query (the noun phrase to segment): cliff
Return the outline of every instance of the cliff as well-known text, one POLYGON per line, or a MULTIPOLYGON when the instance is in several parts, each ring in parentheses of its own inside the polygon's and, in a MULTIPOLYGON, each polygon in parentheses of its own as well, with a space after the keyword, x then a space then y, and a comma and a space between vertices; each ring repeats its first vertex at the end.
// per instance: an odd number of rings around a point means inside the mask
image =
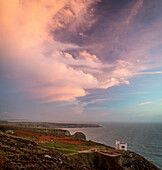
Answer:
POLYGON ((143 157, 135 153, 128 152, 127 155, 113 156, 105 155, 98 152, 93 152, 95 153, 86 153, 78 155, 77 156, 78 159, 90 169, 95 169, 106 170, 110 169, 111 170, 157 170, 160 168, 158 168, 150 162, 143 157))
POLYGON ((76 133, 72 135, 72 137, 82 140, 86 140, 86 138, 85 134, 84 134, 81 132, 76 132, 76 133))
POLYGON ((69 158, 62 155, 48 148, 39 145, 29 140, 22 139, 18 137, 14 137, 10 135, 7 135, 1 132, 0 133, 0 169, 58 169, 56 170, 65 169, 70 169, 77 170, 75 169, 82 170, 88 170, 88 167, 87 167, 80 161, 73 158, 69 158))
MULTIPOLYGON (((0 169, 36 169, 59 169, 90 170, 105 170, 109 169, 116 170, 158 170, 158 168, 150 162, 141 156, 135 153, 128 151, 120 151, 110 147, 90 141, 83 140, 75 138, 71 136, 57 135, 50 133, 53 131, 44 131, 50 129, 34 128, 21 128, 21 131, 18 127, 4 126, 0 126, 0 169)), ((86 136, 80 133, 75 136, 84 137, 86 136)))

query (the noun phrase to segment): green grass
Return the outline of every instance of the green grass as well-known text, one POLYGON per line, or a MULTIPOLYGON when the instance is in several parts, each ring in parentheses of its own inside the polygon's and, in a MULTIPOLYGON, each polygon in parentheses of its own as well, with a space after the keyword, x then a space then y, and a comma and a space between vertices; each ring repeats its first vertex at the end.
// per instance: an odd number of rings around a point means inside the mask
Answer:
POLYGON ((6 121, 0 121, 0 125, 7 124, 9 123, 6 121))
POLYGON ((41 145, 51 147, 58 149, 65 149, 78 151, 82 150, 86 150, 94 148, 95 147, 89 146, 78 145, 66 144, 58 142, 54 142, 52 143, 41 144, 41 145))
POLYGON ((16 127, 20 128, 29 129, 33 129, 34 131, 34 129, 47 130, 52 130, 61 131, 61 129, 54 128, 42 127, 28 126, 23 126, 25 124, 21 124, 22 126, 17 126, 17 123, 16 125, 15 123, 16 127))
MULTIPOLYGON (((47 125, 48 126, 48 122, 47 124, 45 123, 37 123, 23 122, 7 122, 8 125, 13 125, 17 127, 31 129, 38 129, 42 130, 40 129, 47 130, 52 130, 65 131, 63 129, 48 127, 41 127, 42 126, 47 125), (36 126, 41 126, 39 127, 36 126)), ((3 121, 2 122, 3 124, 3 121)))
POLYGON ((52 149, 55 151, 61 154, 62 155, 68 156, 69 155, 75 153, 77 154, 77 152, 73 151, 64 150, 60 149, 62 150, 58 149, 52 149))
POLYGON ((13 155, 13 154, 9 152, 5 152, 3 151, 1 152, 0 153, 0 158, 8 157, 9 156, 13 155))
POLYGON ((87 150, 92 148, 94 147, 90 147, 79 145, 66 144, 58 142, 52 142, 54 143, 49 143, 41 144, 39 145, 50 147, 55 151, 63 155, 67 156, 73 153, 76 153, 77 155, 77 151, 83 150, 87 150))

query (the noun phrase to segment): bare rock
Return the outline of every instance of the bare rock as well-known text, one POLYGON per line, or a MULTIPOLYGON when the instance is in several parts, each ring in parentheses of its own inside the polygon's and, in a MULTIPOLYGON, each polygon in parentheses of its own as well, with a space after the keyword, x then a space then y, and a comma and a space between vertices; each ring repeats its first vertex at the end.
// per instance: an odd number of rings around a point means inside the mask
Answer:
POLYGON ((81 140, 86 140, 86 137, 84 133, 80 132, 76 132, 76 133, 72 135, 73 137, 81 140))

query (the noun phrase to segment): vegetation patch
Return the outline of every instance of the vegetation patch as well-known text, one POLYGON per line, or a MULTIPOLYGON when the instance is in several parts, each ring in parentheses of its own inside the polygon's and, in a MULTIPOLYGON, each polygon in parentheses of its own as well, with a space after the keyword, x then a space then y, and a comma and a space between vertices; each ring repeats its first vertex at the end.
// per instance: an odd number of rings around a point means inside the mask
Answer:
POLYGON ((66 150, 60 149, 52 149, 55 151, 61 154, 61 155, 68 156, 72 154, 77 154, 77 152, 73 151, 66 150))
POLYGON ((80 154, 72 155, 72 157, 76 158, 82 161, 82 163, 83 163, 87 166, 92 168, 93 166, 94 168, 95 157, 95 153, 84 153, 80 154))
POLYGON ((54 142, 50 143, 44 143, 40 145, 51 147, 57 149, 67 149, 73 151, 77 151, 86 150, 94 148, 95 147, 90 146, 76 145, 68 144, 57 142, 54 142))
POLYGON ((0 158, 3 158, 13 155, 12 153, 8 152, 0 151, 0 158))

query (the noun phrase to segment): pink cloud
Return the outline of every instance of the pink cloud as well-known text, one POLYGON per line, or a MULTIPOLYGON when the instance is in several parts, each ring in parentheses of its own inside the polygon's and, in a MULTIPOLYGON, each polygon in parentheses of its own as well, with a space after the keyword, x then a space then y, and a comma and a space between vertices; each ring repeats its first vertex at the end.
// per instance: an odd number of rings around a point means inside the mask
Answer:
MULTIPOLYGON (((107 88, 123 83, 128 83, 123 77, 119 79, 118 75, 104 76, 104 68, 111 66, 102 62, 96 55, 92 54, 85 50, 81 50, 76 45, 58 42, 53 39, 50 34, 51 29, 55 30, 63 28, 77 16, 77 20, 71 26, 74 31, 77 24, 87 22, 88 18, 86 16, 86 21, 84 17, 88 12, 88 6, 98 1, 80 1, 79 2, 65 0, 57 2, 57 6, 55 5, 57 1, 46 0, 48 1, 39 0, 39 2, 29 1, 20 2, 15 0, 16 1, 6 1, 1 4, 5 7, 3 15, 4 19, 2 23, 1 32, 3 35, 2 41, 6 41, 6 43, 2 43, 5 57, 2 61, 7 70, 5 76, 9 77, 16 83, 19 90, 27 93, 34 99, 45 102, 70 100, 78 97, 85 96, 87 93, 85 89, 102 88, 107 88), (78 57, 74 58, 68 53, 63 51, 66 49, 79 49, 78 57), (53 51, 47 55, 45 51, 53 51), (65 7, 69 4, 70 8, 65 7), (78 66, 75 68, 72 66, 78 66)), ((127 73, 123 73, 126 78, 127 73)))
POLYGON ((112 99, 100 98, 99 99, 95 99, 87 102, 82 102, 81 105, 84 106, 91 104, 105 102, 106 101, 110 101, 112 99))
MULTIPOLYGON (((136 38, 136 35, 132 35, 120 42, 119 36, 124 32, 125 28, 129 26, 130 21, 136 16, 143 4, 143 0, 140 0, 133 6, 129 15, 125 22, 122 21, 109 23, 111 27, 112 32, 105 32, 103 39, 103 41, 95 40, 85 48, 74 43, 67 43, 60 42, 56 39, 56 35, 51 33, 57 30, 66 29, 73 33, 79 34, 83 39, 87 37, 81 32, 76 29, 81 25, 83 30, 89 29, 96 20, 97 19, 92 18, 94 9, 89 9, 91 5, 96 4, 98 0, 77 1, 71 0, 63 0, 59 1, 55 0, 42 0, 34 1, 26 0, 22 1, 15 0, 11 1, 1 1, 2 11, 0 27, 1 39, 0 45, 4 55, 0 58, 5 70, 4 76, 13 80, 17 86, 17 90, 23 91, 25 92, 34 99, 45 102, 71 100, 75 98, 87 95, 87 89, 103 89, 122 84, 130 84, 129 79, 139 74, 143 74, 150 66, 143 62, 148 50, 158 45, 162 42, 161 39, 158 39, 162 25, 158 22, 153 24, 154 30, 148 28, 142 32, 136 38), (100 57, 95 53, 105 47, 110 51, 114 50, 114 44, 116 43, 123 46, 126 50, 120 53, 119 58, 112 61, 107 60, 105 56, 100 53, 100 57), (67 51, 72 50, 70 49, 79 51, 75 57, 67 51), (110 37, 107 35, 112 35, 111 40, 107 41, 105 37, 110 37), (156 41, 152 41, 152 39, 156 39, 156 41), (118 29, 113 29, 115 27, 118 29)), ((98 101, 90 101, 94 103, 98 101)), ((98 100, 99 102, 103 100, 98 100)))
POLYGON ((137 1, 131 10, 131 11, 126 21, 126 24, 129 24, 131 21, 137 14, 140 8, 142 8, 144 0, 141 0, 137 1))
POLYGON ((162 74, 162 71, 157 71, 153 72, 145 72, 135 73, 138 74, 162 74))
MULTIPOLYGON (((69 66, 70 63, 76 65, 78 62, 72 58, 68 58, 67 53, 61 52, 67 49, 74 49, 79 47, 72 44, 66 44, 55 41, 50 34, 51 29, 55 30, 63 27, 77 16, 77 20, 71 25, 75 31, 75 26, 79 23, 87 22, 88 16, 86 22, 84 15, 88 13, 87 8, 92 4, 96 3, 97 1, 88 0, 87 2, 81 0, 80 2, 66 0, 60 1, 56 1, 46 0, 48 1, 39 0, 39 2, 29 1, 25 1, 21 2, 16 0, 12 1, 1 2, 1 4, 4 8, 2 18, 1 26, 2 42, 1 42, 5 57, 2 60, 7 71, 6 70, 5 76, 11 78, 14 82, 15 80, 19 90, 27 92, 33 98, 42 101, 47 101, 45 102, 67 100, 86 95, 86 91, 84 89, 94 88, 99 87, 99 83, 94 76, 88 73, 85 73, 81 70, 76 70, 69 66), (46 51, 52 51, 52 54, 46 55, 46 51)), ((83 58, 82 60, 78 59, 80 63, 87 63, 88 66, 93 65, 99 67, 101 66, 95 55, 91 55, 85 51, 81 51, 80 54, 83 58)))
POLYGON ((138 104, 140 105, 146 105, 154 103, 152 102, 145 102, 143 103, 138 104))

